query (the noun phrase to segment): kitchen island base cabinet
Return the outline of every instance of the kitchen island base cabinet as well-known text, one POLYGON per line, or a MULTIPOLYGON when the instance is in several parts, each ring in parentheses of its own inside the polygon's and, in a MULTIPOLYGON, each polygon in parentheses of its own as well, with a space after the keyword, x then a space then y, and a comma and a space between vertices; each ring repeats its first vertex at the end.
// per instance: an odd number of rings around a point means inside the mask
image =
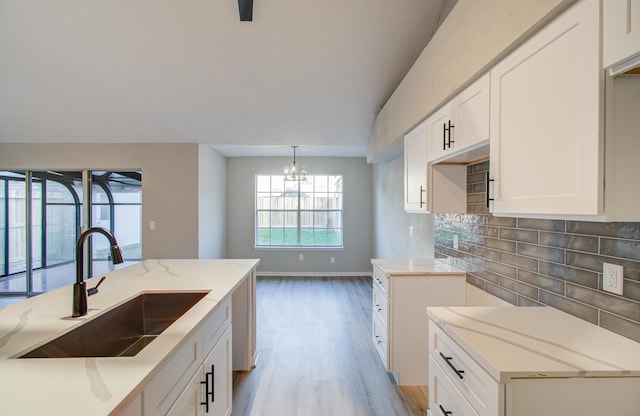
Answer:
POLYGON ((182 393, 169 412, 167 416, 230 416, 232 407, 232 380, 230 368, 231 364, 231 338, 232 330, 231 324, 222 336, 201 367, 191 379, 182 393))
POLYGON ((204 322, 170 358, 145 388, 142 397, 144 416, 175 415, 208 415, 212 416, 227 415, 231 413, 232 339, 232 328, 231 321, 232 307, 231 296, 227 296, 209 315, 204 322), (213 375, 208 374, 214 365, 213 375))

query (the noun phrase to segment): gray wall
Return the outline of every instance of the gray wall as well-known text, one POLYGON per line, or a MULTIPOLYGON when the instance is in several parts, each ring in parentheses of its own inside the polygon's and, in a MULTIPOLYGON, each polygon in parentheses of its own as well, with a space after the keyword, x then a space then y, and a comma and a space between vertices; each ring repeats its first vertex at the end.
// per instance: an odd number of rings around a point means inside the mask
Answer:
POLYGON ((433 214, 409 214, 404 211, 404 158, 402 156, 388 163, 380 163, 373 165, 374 219, 374 239, 373 258, 433 258, 434 249, 433 224, 433 214), (409 226, 414 226, 414 238, 409 237, 409 226))
POLYGON ((226 158, 208 145, 199 145, 198 166, 198 216, 199 258, 226 258, 226 158))
POLYGON ((347 275, 367 273, 371 271, 372 223, 372 192, 371 167, 364 158, 297 158, 297 165, 306 167, 311 175, 320 174, 343 174, 343 203, 344 221, 343 250, 328 250, 294 249, 280 250, 254 249, 255 199, 255 174, 282 174, 283 167, 291 163, 291 158, 231 158, 227 159, 227 237, 227 254, 229 258, 260 258, 261 262, 258 267, 259 274, 338 275, 347 275), (299 254, 304 254, 303 262, 298 260, 299 254), (330 257, 335 257, 335 264, 330 264, 330 257))

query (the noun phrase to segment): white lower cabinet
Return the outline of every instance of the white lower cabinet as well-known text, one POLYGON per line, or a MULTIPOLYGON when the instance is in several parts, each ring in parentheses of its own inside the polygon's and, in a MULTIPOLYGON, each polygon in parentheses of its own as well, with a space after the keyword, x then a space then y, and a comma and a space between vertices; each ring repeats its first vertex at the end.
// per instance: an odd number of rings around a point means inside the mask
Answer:
POLYGON ((216 307, 199 327, 171 357, 144 389, 142 397, 143 416, 176 415, 195 415, 222 416, 231 414, 232 370, 232 352, 231 297, 229 296, 216 307))
POLYGON ((171 416, 189 416, 194 415, 227 416, 231 414, 232 400, 231 351, 231 336, 232 330, 231 324, 222 336, 201 367, 191 379, 168 413, 171 416))
POLYGON ((428 358, 426 352, 428 348, 428 337, 424 327, 428 324, 425 312, 427 306, 459 306, 465 304, 465 272, 447 274, 435 272, 431 273, 417 272, 413 274, 388 276, 380 266, 374 264, 372 330, 373 342, 386 370, 392 373, 399 385, 424 386, 428 384, 428 358))
MULTIPOLYGON (((208 389, 206 399, 209 403, 208 408, 204 406, 204 415, 221 416, 227 416, 231 414, 232 406, 232 365, 231 330, 232 326, 230 325, 218 342, 205 361, 203 368, 204 377, 210 377, 211 385, 205 385, 208 389)), ((201 400, 202 404, 205 400, 201 400)))
POLYGON ((430 404, 429 408, 433 410, 443 408, 447 411, 451 411, 450 415, 467 415, 494 416, 498 415, 502 395, 498 383, 457 344, 434 323, 430 321, 429 328, 429 336, 430 378, 438 382, 429 384, 430 388, 429 396, 430 404), (455 413, 452 409, 457 406, 461 409, 461 413, 455 413))
MULTIPOLYGON (((493 311, 485 307, 486 313, 471 313, 468 320, 464 308, 450 308, 445 325, 455 336, 474 343, 468 344, 458 343, 433 320, 429 320, 429 409, 427 414, 431 416, 526 416, 561 415, 599 416, 603 415, 636 416, 640 414, 640 377, 631 375, 624 365, 598 376, 592 374, 592 369, 602 370, 603 365, 619 366, 610 356, 590 355, 594 350, 591 345, 575 348, 560 339, 594 340, 582 329, 587 323, 579 323, 559 329, 564 324, 558 319, 552 322, 546 319, 486 318, 493 311), (494 360, 484 361, 488 351, 500 351, 501 365, 494 360), (567 370, 558 372, 550 371, 553 365, 567 370), (555 324, 558 328, 541 331, 537 328, 551 328, 555 324), (498 372, 498 380, 490 375, 498 372), (536 336, 528 334, 537 330, 536 336), (549 337, 539 335, 548 332, 549 337), (524 337, 525 344, 519 340, 524 337)), ((611 350, 613 355, 626 356, 637 362, 634 353, 639 352, 639 347, 633 344, 630 355, 627 348, 620 348, 617 342, 623 338, 609 332, 608 339, 599 343, 611 350)), ((503 316, 521 313, 521 308, 504 308, 503 316)), ((531 315, 546 308, 530 308, 523 313, 531 315)), ((608 332, 593 325, 596 331, 603 333, 608 332)))

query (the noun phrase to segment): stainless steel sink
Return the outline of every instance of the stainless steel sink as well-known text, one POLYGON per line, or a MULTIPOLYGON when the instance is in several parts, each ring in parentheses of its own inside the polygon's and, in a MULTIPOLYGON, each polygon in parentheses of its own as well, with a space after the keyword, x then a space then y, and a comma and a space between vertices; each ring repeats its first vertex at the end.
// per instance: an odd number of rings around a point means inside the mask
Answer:
POLYGON ((20 358, 53 358, 76 357, 105 357, 134 356, 150 343, 174 322, 209 292, 167 292, 165 293, 144 293, 65 334, 19 357, 20 358))

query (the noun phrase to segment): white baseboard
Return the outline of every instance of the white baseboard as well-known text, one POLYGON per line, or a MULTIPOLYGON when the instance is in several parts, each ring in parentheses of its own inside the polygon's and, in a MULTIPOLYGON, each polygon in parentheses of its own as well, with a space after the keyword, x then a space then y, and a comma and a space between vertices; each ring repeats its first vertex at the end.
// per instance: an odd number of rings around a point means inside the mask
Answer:
POLYGON ((351 277, 372 276, 372 271, 360 272, 278 272, 260 271, 256 271, 256 276, 259 277, 323 277, 351 277))

